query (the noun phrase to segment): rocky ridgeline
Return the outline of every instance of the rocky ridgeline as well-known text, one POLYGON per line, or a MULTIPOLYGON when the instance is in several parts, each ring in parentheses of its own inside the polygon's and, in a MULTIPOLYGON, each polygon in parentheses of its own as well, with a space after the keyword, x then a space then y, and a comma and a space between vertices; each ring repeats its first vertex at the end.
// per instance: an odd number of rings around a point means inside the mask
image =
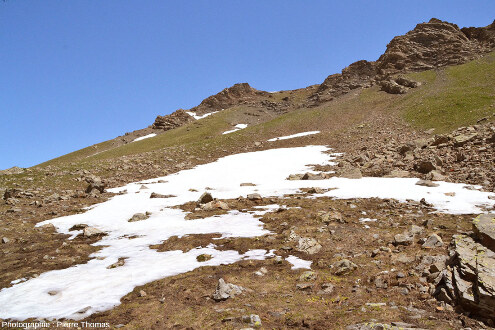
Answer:
POLYGON ((441 135, 436 135, 430 138, 421 138, 410 141, 401 141, 391 137, 385 144, 383 140, 376 140, 364 142, 361 148, 352 154, 345 155, 339 165, 338 173, 343 176, 347 176, 351 173, 367 176, 381 177, 385 176, 392 177, 419 177, 423 179, 478 184, 491 191, 495 189, 495 130, 494 124, 482 124, 466 127, 462 127, 449 134, 441 135))
MULTIPOLYGON (((411 88, 417 87, 418 83, 405 78, 400 74, 428 70, 446 66, 463 64, 493 50, 495 46, 495 22, 488 26, 479 28, 473 27, 459 29, 458 25, 432 18, 429 22, 418 24, 415 28, 404 35, 395 37, 387 46, 385 53, 376 61, 360 60, 343 69, 341 73, 328 76, 325 80, 310 96, 305 102, 306 106, 312 106, 329 101, 337 97, 359 88, 367 88, 379 83, 383 91, 394 94, 404 94, 411 88)), ((265 109, 278 114, 286 112, 295 105, 288 99, 276 102, 266 99, 272 96, 267 92, 254 89, 247 83, 239 83, 205 99, 197 106, 190 109, 194 113, 201 115, 239 105, 248 105, 265 109)), ((181 109, 169 115, 158 116, 152 126, 153 129, 168 130, 181 126, 193 120, 181 109)))
POLYGON ((403 85, 396 81, 387 83, 391 76, 403 73, 423 71, 451 65, 457 65, 465 63, 493 50, 495 46, 495 22, 486 27, 478 28, 473 27, 460 29, 457 25, 433 18, 427 23, 418 24, 415 28, 404 35, 395 37, 387 46, 385 53, 375 62, 363 60, 354 63, 343 69, 341 74, 329 75, 310 99, 317 102, 327 101, 333 98, 358 88, 367 88, 379 82, 385 91, 397 94, 407 92, 405 88, 398 87, 394 84, 404 87, 416 87, 403 85))

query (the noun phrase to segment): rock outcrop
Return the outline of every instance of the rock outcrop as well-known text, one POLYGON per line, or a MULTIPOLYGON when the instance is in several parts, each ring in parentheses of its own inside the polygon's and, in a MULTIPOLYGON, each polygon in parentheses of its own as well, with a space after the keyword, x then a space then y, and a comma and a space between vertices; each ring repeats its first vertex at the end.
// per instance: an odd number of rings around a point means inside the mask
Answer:
POLYGON ((194 119, 191 115, 187 114, 185 110, 179 109, 171 114, 163 116, 157 116, 154 123, 151 127, 154 129, 160 129, 165 131, 179 127, 190 122, 194 121, 194 119))
POLYGON ((247 83, 237 83, 230 87, 223 90, 222 91, 203 100, 198 106, 190 109, 200 115, 206 113, 214 111, 218 111, 241 103, 251 101, 257 96, 264 95, 268 95, 267 92, 257 90, 253 88, 247 83))
POLYGON ((355 62, 343 70, 341 74, 335 74, 328 76, 311 98, 315 101, 326 101, 355 89, 369 87, 377 83, 381 84, 383 90, 395 94, 402 94, 407 92, 407 88, 413 88, 417 86, 404 84, 399 80, 390 81, 389 77, 402 73, 423 71, 450 65, 457 65, 465 63, 493 50, 495 46, 495 21, 487 27, 477 28, 473 27, 460 29, 457 25, 432 18, 429 22, 418 24, 415 28, 404 35, 398 36, 392 39, 383 55, 375 62, 371 62, 363 60, 355 62))
POLYGON ((485 214, 476 218, 473 222, 473 227, 475 234, 471 237, 467 235, 454 235, 449 251, 451 257, 446 266, 439 274, 435 280, 436 288, 434 294, 437 298, 449 304, 456 305, 459 309, 467 311, 472 315, 487 320, 495 321, 495 251, 492 250, 495 230, 495 214, 485 214))

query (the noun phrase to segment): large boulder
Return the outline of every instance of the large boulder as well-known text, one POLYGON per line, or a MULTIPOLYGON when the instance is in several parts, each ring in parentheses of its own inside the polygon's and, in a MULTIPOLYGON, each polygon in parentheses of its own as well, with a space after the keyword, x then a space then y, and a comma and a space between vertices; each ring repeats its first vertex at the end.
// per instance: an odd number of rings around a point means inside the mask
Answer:
POLYGON ((483 214, 474 219, 473 224, 473 230, 477 238, 481 244, 495 252, 495 214, 483 214))
POLYGON ((434 282, 436 286, 436 290, 434 294, 438 299, 451 304, 459 305, 464 310, 469 312, 474 316, 487 320, 495 321, 495 252, 487 246, 493 244, 493 230, 494 228, 493 215, 485 215, 476 218, 473 223, 474 233, 474 238, 466 235, 455 235, 449 248, 450 261, 448 260, 446 269, 442 270, 434 282))
POLYGON ((105 192, 106 183, 100 178, 96 176, 92 175, 87 177, 86 176, 85 180, 88 184, 88 185, 85 192, 88 194, 92 192, 95 189, 101 193, 105 192))

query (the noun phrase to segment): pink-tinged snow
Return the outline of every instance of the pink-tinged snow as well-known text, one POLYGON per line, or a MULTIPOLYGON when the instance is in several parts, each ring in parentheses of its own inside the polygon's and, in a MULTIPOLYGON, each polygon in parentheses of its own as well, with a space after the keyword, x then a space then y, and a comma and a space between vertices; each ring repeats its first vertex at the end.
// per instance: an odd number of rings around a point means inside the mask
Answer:
POLYGON ((158 244, 175 235, 179 237, 192 234, 218 233, 223 237, 254 237, 269 234, 258 217, 263 214, 277 209, 279 205, 270 205, 248 212, 233 210, 223 215, 194 220, 185 220, 186 212, 173 207, 197 200, 208 186, 213 197, 220 199, 231 199, 257 192, 264 197, 297 193, 302 188, 317 187, 333 189, 317 196, 326 196, 338 198, 394 198, 401 201, 425 199, 439 211, 454 213, 477 213, 481 211, 478 205, 493 206, 495 201, 488 198, 494 194, 464 188, 463 184, 440 182, 438 187, 427 187, 415 185, 418 179, 402 178, 364 178, 355 180, 339 178, 323 180, 285 180, 291 174, 311 172, 310 164, 332 164, 335 158, 326 146, 307 146, 296 148, 274 149, 228 156, 211 163, 202 165, 167 176, 126 185, 109 191, 124 193, 88 209, 86 213, 57 218, 39 223, 38 227, 51 222, 59 232, 77 235, 80 231, 69 232, 69 228, 77 224, 86 224, 104 231, 108 234, 95 244, 102 247, 88 263, 61 270, 51 271, 0 291, 0 318, 23 319, 31 317, 81 319, 95 312, 107 310, 119 304, 122 297, 138 286, 162 278, 190 271, 201 266, 227 264, 243 259, 263 259, 273 256, 273 251, 252 250, 240 255, 237 251, 218 251, 212 243, 186 252, 180 251, 157 252, 148 246, 158 244), (127 222, 137 212, 151 212, 150 219, 134 222, 127 222), (212 259, 206 262, 198 262, 195 257, 204 253, 212 255, 212 259), (149 198, 152 192, 178 196, 170 198, 149 198), (106 269, 120 258, 126 258, 124 266, 106 269), (257 186, 239 186, 245 182, 253 183, 257 186), (50 296, 50 290, 58 293, 50 296), (141 189, 142 184, 149 189, 141 189))
POLYGON ((226 131, 221 134, 229 134, 237 131, 248 127, 248 125, 246 124, 237 124, 234 129, 227 131, 226 131))
POLYGON ((286 136, 278 137, 267 140, 269 142, 274 142, 274 141, 290 139, 300 137, 317 134, 321 132, 319 131, 310 131, 308 132, 304 132, 286 136))
POLYGON ((292 265, 291 269, 295 270, 296 269, 311 269, 311 267, 312 261, 309 261, 301 259, 295 256, 289 255, 285 260, 292 264, 292 265))
POLYGON ((132 142, 135 142, 150 138, 151 138, 157 135, 158 134, 152 133, 141 137, 139 137, 133 140, 132 142))
POLYGON ((185 112, 194 118, 194 119, 199 120, 207 117, 218 112, 219 111, 216 111, 204 114, 205 115, 197 115, 196 113, 189 111, 185 112))

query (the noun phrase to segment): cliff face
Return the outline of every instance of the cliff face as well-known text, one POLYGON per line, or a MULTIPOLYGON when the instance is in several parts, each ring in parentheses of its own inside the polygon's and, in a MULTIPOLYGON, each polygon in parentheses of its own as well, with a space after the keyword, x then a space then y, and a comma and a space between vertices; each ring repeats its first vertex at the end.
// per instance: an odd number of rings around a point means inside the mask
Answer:
POLYGON ((358 61, 343 70, 341 74, 336 74, 328 76, 312 98, 316 101, 325 101, 354 89, 368 87, 380 81, 387 80, 389 76, 402 73, 422 71, 450 65, 456 65, 465 63, 493 50, 495 46, 495 22, 486 27, 478 28, 473 27, 460 29, 457 25, 433 18, 429 22, 418 24, 415 28, 404 35, 398 36, 392 39, 383 55, 376 62, 358 61))

